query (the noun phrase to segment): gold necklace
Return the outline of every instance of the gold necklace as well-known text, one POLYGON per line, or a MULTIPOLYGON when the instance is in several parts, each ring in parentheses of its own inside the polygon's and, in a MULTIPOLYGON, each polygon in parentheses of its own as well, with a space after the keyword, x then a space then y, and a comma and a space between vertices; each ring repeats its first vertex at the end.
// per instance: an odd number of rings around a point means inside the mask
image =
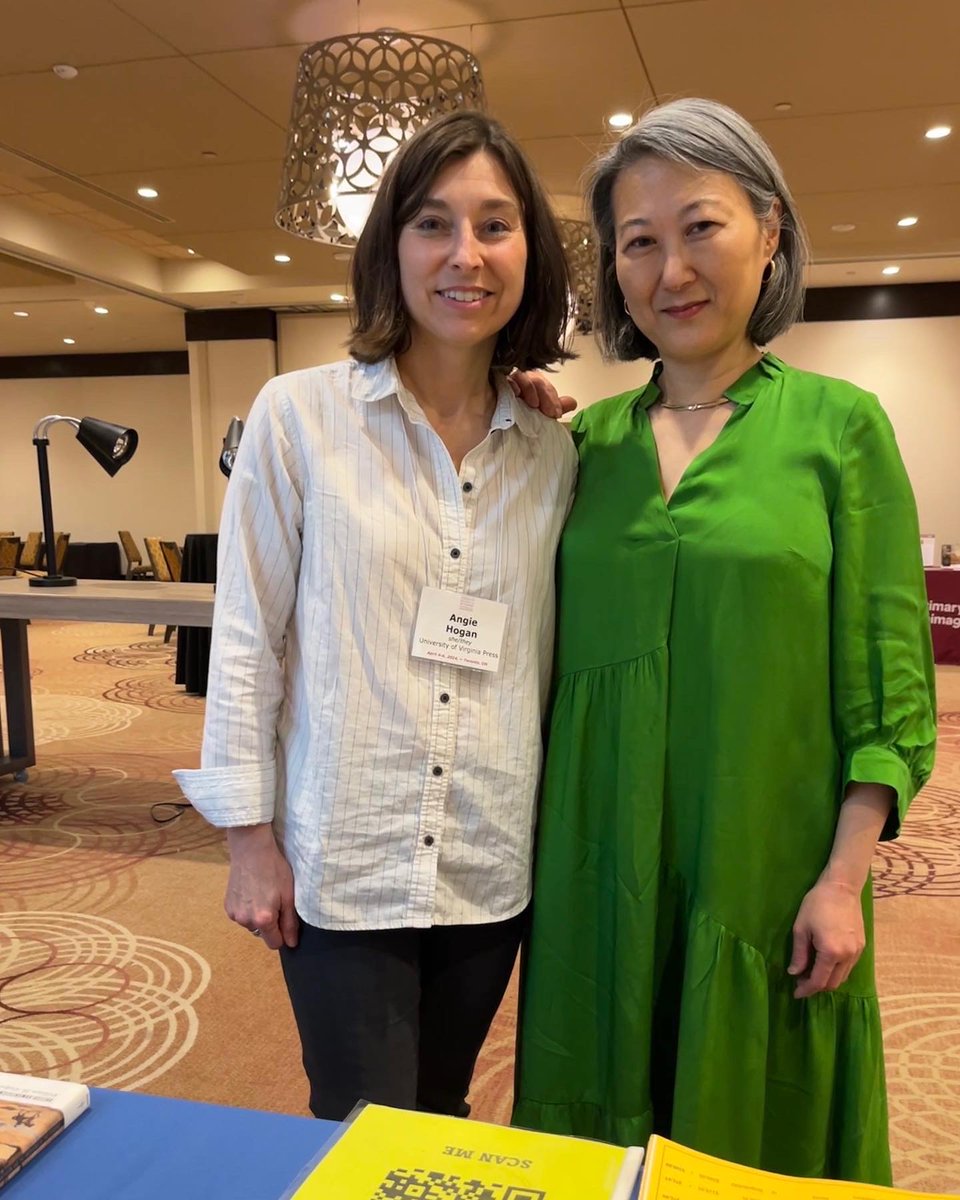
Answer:
POLYGON ((660 404, 663 409, 681 411, 694 411, 716 407, 728 402, 728 398, 722 395, 719 399, 709 402, 700 403, 691 405, 683 405, 669 404, 661 400, 660 404))

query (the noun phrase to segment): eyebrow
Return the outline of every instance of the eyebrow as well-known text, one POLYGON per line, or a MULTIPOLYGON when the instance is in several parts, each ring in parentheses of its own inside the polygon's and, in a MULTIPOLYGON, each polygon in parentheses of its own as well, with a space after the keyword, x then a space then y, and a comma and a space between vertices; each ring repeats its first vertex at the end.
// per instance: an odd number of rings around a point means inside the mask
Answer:
MULTIPOLYGON (((520 209, 517 203, 507 198, 490 198, 481 202, 480 207, 482 211, 511 211, 519 213, 520 209)), ((450 205, 442 199, 434 197, 426 197, 420 207, 420 211, 427 208, 435 209, 446 212, 451 212, 450 205)))
MULTIPOLYGON (((705 196, 685 204, 678 214, 682 217, 688 215, 694 210, 708 204, 715 204, 729 212, 728 207, 721 198, 712 196, 705 196)), ((648 218, 636 217, 623 221, 619 227, 619 233, 634 226, 646 226, 651 223, 648 218)))

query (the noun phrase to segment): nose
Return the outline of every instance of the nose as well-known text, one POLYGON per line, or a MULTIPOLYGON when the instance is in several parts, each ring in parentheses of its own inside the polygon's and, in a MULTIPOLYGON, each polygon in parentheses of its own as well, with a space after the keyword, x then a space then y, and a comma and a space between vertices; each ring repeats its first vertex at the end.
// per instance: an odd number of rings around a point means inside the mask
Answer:
POLYGON ((450 264, 460 270, 467 271, 477 269, 482 263, 481 244, 477 238, 471 224, 466 222, 455 226, 450 248, 450 264))
POLYGON ((661 282, 663 287, 671 291, 681 289, 689 284, 695 278, 696 274, 690 262, 684 244, 680 244, 674 247, 665 247, 661 273, 661 282))

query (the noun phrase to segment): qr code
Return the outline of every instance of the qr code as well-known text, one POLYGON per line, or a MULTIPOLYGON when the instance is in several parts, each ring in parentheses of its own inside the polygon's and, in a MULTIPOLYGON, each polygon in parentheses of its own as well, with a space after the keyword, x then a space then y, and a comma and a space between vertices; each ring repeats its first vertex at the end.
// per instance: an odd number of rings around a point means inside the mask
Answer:
POLYGON ((390 1172, 384 1181, 373 1195, 370 1200, 547 1200, 546 1191, 493 1183, 488 1185, 478 1180, 432 1171, 398 1169, 390 1172))

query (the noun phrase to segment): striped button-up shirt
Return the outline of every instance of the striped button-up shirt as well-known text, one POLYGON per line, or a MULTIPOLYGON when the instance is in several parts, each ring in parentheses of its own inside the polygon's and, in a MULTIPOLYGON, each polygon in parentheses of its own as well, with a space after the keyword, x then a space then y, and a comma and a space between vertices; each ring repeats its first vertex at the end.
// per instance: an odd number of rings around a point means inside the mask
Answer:
POLYGON ((227 491, 221 527, 217 587, 201 769, 175 772, 184 793, 209 821, 223 827, 273 822, 294 874, 296 909, 306 922, 326 929, 370 929, 488 922, 516 915, 529 901, 532 839, 554 631, 554 557, 575 481, 576 457, 569 431, 525 407, 501 384, 489 434, 464 459, 459 470, 389 359, 372 367, 346 361, 280 376, 267 384, 252 408, 227 491), (498 674, 478 672, 410 657, 421 590, 426 586, 503 601, 510 606, 498 674))

